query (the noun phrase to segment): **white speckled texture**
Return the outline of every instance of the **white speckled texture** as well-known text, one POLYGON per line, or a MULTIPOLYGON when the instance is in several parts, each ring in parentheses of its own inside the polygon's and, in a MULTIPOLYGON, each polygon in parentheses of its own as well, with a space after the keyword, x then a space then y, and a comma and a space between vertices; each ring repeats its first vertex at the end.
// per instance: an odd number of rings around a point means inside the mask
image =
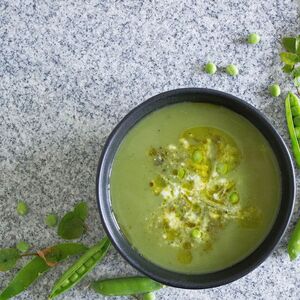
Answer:
MULTIPOLYGON (((82 241, 91 244, 104 235, 97 211, 95 195, 95 173, 102 146, 109 132, 128 111, 152 95, 178 87, 208 87, 228 92, 240 97, 259 108, 270 120, 289 145, 284 116, 283 98, 273 99, 267 94, 267 86, 275 80, 281 84, 284 94, 290 87, 289 82, 280 71, 278 55, 280 48, 279 38, 288 34, 299 34, 300 27, 297 1, 287 0, 263 1, 259 0, 186 0, 145 1, 127 0, 122 1, 96 0, 63 1, 55 0, 0 0, 0 221, 0 247, 12 246, 21 239, 38 246, 46 246, 60 241, 53 230, 46 229, 43 223, 43 217, 50 212, 62 214, 72 207, 74 202, 83 199, 88 201, 91 211, 88 226, 93 229, 82 241), (214 60, 221 68, 232 62, 240 68, 240 76, 234 79, 221 72, 211 77, 201 71, 202 65, 208 60, 214 60), (16 202, 20 199, 27 200, 31 210, 30 214, 23 218, 17 216, 15 210, 16 202), (258 32, 262 38, 261 44, 255 46, 245 45, 245 35, 250 32, 258 32)), ((248 299, 299 299, 300 285, 300 262, 290 263, 286 251, 287 234, 275 251, 258 269, 240 280, 226 286, 209 290, 195 291, 167 288, 157 293, 157 299, 248 299)), ((103 299, 86 288, 92 279, 110 276, 134 274, 134 270, 112 249, 109 255, 81 284, 58 299, 103 299)), ((64 265, 49 273, 16 299, 45 299, 54 281, 66 266, 64 265)), ((6 286, 13 273, 0 273, 0 288, 6 286)), ((298 198, 290 229, 299 216, 298 198)))

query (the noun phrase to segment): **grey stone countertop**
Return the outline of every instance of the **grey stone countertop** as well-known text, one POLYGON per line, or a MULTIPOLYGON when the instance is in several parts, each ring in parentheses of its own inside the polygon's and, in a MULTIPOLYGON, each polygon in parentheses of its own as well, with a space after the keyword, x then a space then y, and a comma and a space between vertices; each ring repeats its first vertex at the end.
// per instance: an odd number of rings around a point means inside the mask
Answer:
MULTIPOLYGON (((91 214, 88 223, 90 231, 81 241, 91 245, 104 235, 97 210, 95 191, 95 175, 98 161, 104 141, 110 132, 123 116, 139 103, 160 92, 181 87, 208 87, 231 93, 251 103, 265 114, 290 146, 285 123, 283 97, 271 98, 267 91, 268 85, 275 81, 280 82, 284 95, 291 87, 290 82, 280 70, 279 56, 281 36, 300 33, 298 2, 290 0, 278 0, 272 1, 248 0, 151 0, 84 0, 73 1, 51 0, 0 0, 0 241, 0 247, 14 246, 17 241, 25 240, 38 247, 43 247, 60 241, 54 230, 47 229, 43 222, 44 216, 51 212, 61 215, 72 207, 74 203, 82 199, 87 200, 91 214), (241 74, 235 79, 221 72, 211 77, 201 70, 204 63, 213 60, 221 68, 230 63, 237 64, 241 74), (16 204, 21 198, 29 204, 30 213, 21 219, 16 213, 16 204), (252 46, 245 44, 245 37, 250 32, 258 32, 262 38, 260 45, 252 46)), ((290 231, 299 216, 299 199, 298 195, 292 221, 286 235, 271 256, 256 270, 236 282, 209 290, 196 291, 168 288, 157 292, 157 299, 240 299, 300 299, 300 262, 290 263, 286 251, 286 242, 290 231)), ((87 288, 90 281, 97 278, 131 274, 137 272, 112 248, 104 261, 77 286, 57 299, 104 299, 87 288)), ((65 268, 65 264, 49 272, 16 299, 46 299, 53 282, 65 268)), ((15 272, 0 273, 0 288, 4 288, 15 272)))

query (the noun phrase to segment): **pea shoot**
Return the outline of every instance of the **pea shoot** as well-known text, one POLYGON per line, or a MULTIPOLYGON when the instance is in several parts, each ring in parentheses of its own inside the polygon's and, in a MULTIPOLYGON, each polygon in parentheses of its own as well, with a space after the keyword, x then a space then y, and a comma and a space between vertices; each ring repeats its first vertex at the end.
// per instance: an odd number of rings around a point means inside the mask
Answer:
POLYGON ((272 97, 277 97, 281 94, 281 90, 279 85, 277 84, 273 84, 269 86, 269 91, 272 97))
POLYGON ((259 43, 261 38, 260 37, 257 33, 250 33, 247 38, 247 42, 250 44, 257 44, 259 43))
POLYGON ((206 73, 210 74, 211 75, 215 74, 217 70, 217 68, 215 64, 211 62, 210 62, 206 64, 204 69, 206 73))
POLYGON ((238 75, 239 73, 239 71, 237 67, 233 64, 229 64, 226 68, 226 73, 231 76, 234 77, 238 75))
POLYGON ((17 205, 17 212, 20 216, 24 216, 27 215, 28 211, 28 207, 26 203, 24 201, 20 201, 17 205))

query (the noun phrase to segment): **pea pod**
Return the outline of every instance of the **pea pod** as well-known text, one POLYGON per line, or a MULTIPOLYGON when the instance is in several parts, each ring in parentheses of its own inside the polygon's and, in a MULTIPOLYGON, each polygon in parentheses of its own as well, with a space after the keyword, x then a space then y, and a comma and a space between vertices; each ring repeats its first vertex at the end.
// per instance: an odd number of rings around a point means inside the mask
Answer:
MULTIPOLYGON (((0 300, 4 300, 9 299, 17 295, 25 290, 36 280, 44 273, 51 268, 45 261, 45 260, 40 257, 35 257, 17 273, 13 280, 9 284, 6 288, 0 295, 0 300)), ((63 244, 59 244, 52 247, 54 249, 59 253, 59 257, 57 259, 58 263, 62 261, 70 256, 79 254, 85 252, 87 249, 87 247, 81 244, 77 243, 67 243, 63 244)))
POLYGON ((294 112, 300 109, 300 106, 298 97, 292 93, 289 93, 285 101, 286 117, 289 134, 291 139, 292 147, 293 152, 296 163, 299 169, 300 167, 300 149, 296 134, 295 127, 293 120, 293 116, 292 112, 294 112))
POLYGON ((295 260, 300 253, 300 220, 299 220, 291 235, 290 239, 288 243, 288 252, 290 259, 291 260, 295 260))
POLYGON ((98 293, 108 296, 121 296, 141 294, 148 293, 159 289, 163 287, 163 285, 147 277, 136 276, 134 277, 121 278, 117 278, 101 280, 97 281, 92 284, 92 288, 98 293))
POLYGON ((106 236, 98 243, 87 251, 67 270, 55 284, 52 289, 49 299, 52 299, 61 294, 65 292, 75 285, 87 275, 105 255, 110 247, 110 242, 106 236))

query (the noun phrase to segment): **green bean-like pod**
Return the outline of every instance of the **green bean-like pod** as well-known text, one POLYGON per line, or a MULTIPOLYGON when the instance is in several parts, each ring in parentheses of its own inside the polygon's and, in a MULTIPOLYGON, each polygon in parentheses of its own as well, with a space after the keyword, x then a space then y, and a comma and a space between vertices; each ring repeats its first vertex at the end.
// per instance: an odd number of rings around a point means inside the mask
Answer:
POLYGON ((292 93, 289 93, 285 101, 286 117, 287 124, 289 133, 291 140, 294 157, 296 161, 297 167, 300 168, 300 149, 296 133, 294 124, 293 119, 292 108, 294 112, 295 111, 297 107, 298 109, 300 107, 299 100, 297 96, 292 93))
MULTIPOLYGON (((26 290, 33 282, 37 280, 40 276, 51 268, 45 261, 45 260, 38 256, 34 258, 26 265, 20 270, 2 293, 0 295, 0 300, 6 300, 11 298, 26 290)), ((88 248, 82 244, 76 243, 66 243, 62 244, 58 244, 50 248, 58 254, 57 262, 60 262, 71 256, 80 254, 86 251, 88 248)))
POLYGON ((163 287, 163 285, 146 277, 136 276, 134 277, 114 278, 110 279, 106 279, 97 281, 92 284, 92 288, 98 293, 108 296, 119 296, 134 295, 147 293, 152 292, 159 289, 163 287))
POLYGON ((292 233, 288 243, 288 255, 289 253, 290 260, 294 260, 297 258, 300 253, 300 219, 297 224, 292 233))
POLYGON ((68 269, 55 284, 52 289, 49 299, 52 299, 65 292, 74 286, 84 278, 96 265, 105 255, 109 249, 110 243, 109 239, 106 237, 94 246, 88 250, 68 269))

